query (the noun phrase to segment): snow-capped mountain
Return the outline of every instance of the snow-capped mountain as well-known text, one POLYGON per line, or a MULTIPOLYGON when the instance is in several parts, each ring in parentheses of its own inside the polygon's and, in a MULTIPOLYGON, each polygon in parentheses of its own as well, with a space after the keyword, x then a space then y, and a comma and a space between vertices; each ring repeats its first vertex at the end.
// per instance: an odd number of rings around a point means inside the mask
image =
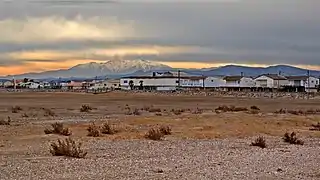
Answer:
MULTIPOLYGON (((62 77, 60 78, 77 77, 88 77, 103 76, 107 76, 122 75, 131 74, 138 71, 146 72, 154 70, 168 70, 172 68, 170 67, 156 62, 152 62, 147 60, 127 60, 117 59, 115 60, 111 60, 100 63, 93 62, 84 64, 80 64, 65 70, 48 71, 40 73, 29 73, 25 74, 15 75, 15 78, 31 78, 35 79, 46 78, 57 78, 62 77)), ((8 76, 8 78, 12 78, 14 76, 8 76)))

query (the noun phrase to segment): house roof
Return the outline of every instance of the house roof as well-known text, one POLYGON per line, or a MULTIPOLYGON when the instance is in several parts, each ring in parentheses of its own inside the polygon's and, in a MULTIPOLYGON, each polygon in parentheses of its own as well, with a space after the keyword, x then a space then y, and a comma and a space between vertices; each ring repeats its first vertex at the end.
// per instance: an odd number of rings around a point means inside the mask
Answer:
POLYGON ((263 74, 259 76, 256 78, 263 76, 269 77, 270 78, 274 80, 287 80, 287 78, 283 76, 276 74, 263 74))
MULTIPOLYGON (((285 77, 289 80, 308 80, 308 77, 310 76, 303 75, 305 76, 287 76, 285 77)), ((309 77, 313 77, 314 76, 312 76, 309 77)))
POLYGON ((223 80, 230 81, 237 81, 241 80, 244 76, 227 76, 223 78, 225 79, 223 80))
MULTIPOLYGON (((124 77, 121 79, 177 79, 180 77, 176 76, 153 76, 155 77, 151 76, 127 76, 129 77, 124 77)), ((195 80, 204 79, 207 77, 205 76, 181 76, 180 79, 188 79, 195 80)))

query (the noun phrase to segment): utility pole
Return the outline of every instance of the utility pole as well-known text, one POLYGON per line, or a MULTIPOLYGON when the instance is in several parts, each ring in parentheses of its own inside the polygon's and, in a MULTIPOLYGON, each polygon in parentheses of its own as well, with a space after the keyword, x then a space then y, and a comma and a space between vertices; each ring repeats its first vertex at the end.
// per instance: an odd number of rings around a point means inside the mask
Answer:
POLYGON ((15 92, 16 90, 16 81, 14 75, 13 77, 14 89, 15 92))
POLYGON ((307 99, 309 99, 309 96, 310 92, 309 94, 310 88, 310 72, 308 69, 307 73, 308 77, 308 84, 307 88, 308 86, 307 95, 307 99))
POLYGON ((178 89, 180 89, 180 72, 182 71, 178 70, 178 89))

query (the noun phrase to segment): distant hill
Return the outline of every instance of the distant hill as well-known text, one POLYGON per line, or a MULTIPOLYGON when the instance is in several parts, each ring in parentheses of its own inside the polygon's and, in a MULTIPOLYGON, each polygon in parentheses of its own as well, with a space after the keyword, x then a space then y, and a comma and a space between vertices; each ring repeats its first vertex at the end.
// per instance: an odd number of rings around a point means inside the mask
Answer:
MULTIPOLYGON (((283 65, 272 66, 266 67, 249 67, 245 66, 227 65, 228 66, 223 66, 221 67, 208 69, 198 70, 186 70, 187 72, 200 75, 211 76, 216 76, 223 75, 221 76, 234 75, 241 75, 242 73, 246 76, 252 76, 254 77, 263 74, 277 74, 281 73, 281 75, 307 75, 308 71, 307 69, 304 69, 291 66, 283 65)), ((318 77, 320 77, 320 71, 318 71, 310 70, 310 75, 318 77)))
POLYGON ((122 60, 118 59, 116 60, 110 60, 103 63, 99 63, 93 62, 84 64, 80 64, 65 70, 61 70, 49 71, 38 73, 29 73, 16 75, 12 75, 5 77, 11 79, 14 77, 18 79, 25 78, 39 79, 52 78, 91 78, 97 76, 120 76, 133 73, 137 71, 148 72, 146 71, 156 70, 171 69, 171 67, 158 63, 140 59, 136 60, 122 60))
MULTIPOLYGON (((80 79, 93 78, 98 77, 98 79, 113 78, 119 78, 124 76, 128 76, 151 75, 153 71, 162 72, 169 71, 176 72, 179 70, 162 64, 144 60, 111 60, 103 63, 89 63, 77 65, 69 69, 63 70, 49 71, 38 73, 31 73, 16 75, 13 76, 18 79, 26 78, 39 79, 56 79, 60 78, 65 79, 80 79)), ((265 67, 252 67, 232 65, 222 66, 223 67, 200 69, 179 69, 183 72, 190 75, 218 76, 238 75, 242 74, 246 76, 250 76, 255 77, 262 74, 277 74, 281 73, 283 75, 307 75, 308 70, 291 66, 285 65, 280 65, 265 67)), ((320 71, 311 70, 309 75, 320 77, 320 71)), ((11 79, 14 77, 12 76, 3 77, 3 79, 11 79)))

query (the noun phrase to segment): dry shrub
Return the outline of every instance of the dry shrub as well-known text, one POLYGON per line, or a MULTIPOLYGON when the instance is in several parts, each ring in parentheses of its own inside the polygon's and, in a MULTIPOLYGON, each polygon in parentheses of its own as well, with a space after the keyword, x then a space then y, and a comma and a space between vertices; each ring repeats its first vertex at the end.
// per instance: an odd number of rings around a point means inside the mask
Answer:
POLYGON ((107 122, 103 124, 101 128, 101 133, 103 134, 107 134, 111 135, 117 133, 118 132, 115 127, 111 125, 107 122))
POLYGON ((155 113, 156 116, 162 116, 162 113, 155 113))
POLYGON ((87 105, 82 105, 80 109, 80 112, 90 112, 93 108, 91 106, 87 105))
POLYGON ((87 129, 88 132, 87 136, 93 137, 97 137, 101 136, 101 134, 98 126, 95 125, 95 123, 91 123, 87 129))
POLYGON ((43 109, 44 111, 44 116, 48 117, 51 116, 53 117, 56 116, 55 112, 50 109, 43 108, 45 109, 43 109))
POLYGON ((253 110, 258 110, 259 112, 260 108, 258 108, 258 107, 254 105, 255 106, 251 106, 250 109, 253 110))
POLYGON ((294 115, 305 115, 305 112, 301 110, 288 110, 287 112, 294 115))
POLYGON ((249 110, 245 107, 241 107, 229 106, 229 107, 225 105, 221 106, 220 106, 214 110, 217 112, 236 112, 247 111, 249 110))
POLYGON ((44 130, 45 134, 55 134, 67 136, 69 136, 73 133, 68 129, 70 128, 64 128, 64 125, 61 123, 55 122, 57 123, 51 124, 52 128, 53 129, 49 129, 47 128, 44 130))
POLYGON ((304 143, 304 142, 296 137, 296 133, 294 132, 293 132, 290 134, 287 132, 285 133, 283 138, 284 142, 291 143, 289 144, 303 145, 304 143))
POLYGON ((7 120, 2 120, 4 119, 0 120, 0 125, 10 125, 11 121, 11 119, 8 115, 7 120))
POLYGON ((230 111, 230 108, 228 106, 224 105, 223 106, 219 106, 219 107, 215 109, 215 111, 219 111, 226 112, 230 111))
POLYGON ((151 128, 145 135, 145 138, 158 141, 162 140, 162 139, 164 136, 164 134, 158 129, 151 128))
POLYGON ((257 146, 262 148, 266 148, 267 147, 265 138, 261 136, 256 139, 255 140, 255 141, 251 143, 251 146, 257 146))
POLYGON ((157 113, 158 111, 158 113, 163 111, 159 108, 150 108, 148 111, 151 113, 157 113))
POLYGON ((171 130, 172 131, 170 127, 168 126, 161 126, 159 129, 160 132, 164 135, 171 135, 172 134, 171 130))
POLYGON ((50 152, 53 156, 63 156, 77 158, 84 158, 87 154, 87 152, 84 152, 81 148, 82 143, 77 143, 73 140, 70 138, 68 138, 64 140, 58 140, 58 141, 56 144, 55 142, 51 143, 51 147, 50 152))
POLYGON ((273 112, 276 114, 286 114, 287 112, 287 110, 282 108, 280 110, 273 112))
POLYGON ((249 110, 245 107, 236 107, 230 111, 235 112, 239 112, 243 111, 247 111, 249 110))
POLYGON ((180 115, 184 112, 186 111, 183 109, 172 109, 171 112, 176 115, 180 115))
POLYGON ((18 112, 24 110, 19 106, 13 106, 11 109, 13 114, 14 113, 20 113, 18 112))
POLYGON ((311 129, 310 127, 310 130, 315 131, 320 131, 320 122, 316 123, 318 124, 313 124, 311 129))

